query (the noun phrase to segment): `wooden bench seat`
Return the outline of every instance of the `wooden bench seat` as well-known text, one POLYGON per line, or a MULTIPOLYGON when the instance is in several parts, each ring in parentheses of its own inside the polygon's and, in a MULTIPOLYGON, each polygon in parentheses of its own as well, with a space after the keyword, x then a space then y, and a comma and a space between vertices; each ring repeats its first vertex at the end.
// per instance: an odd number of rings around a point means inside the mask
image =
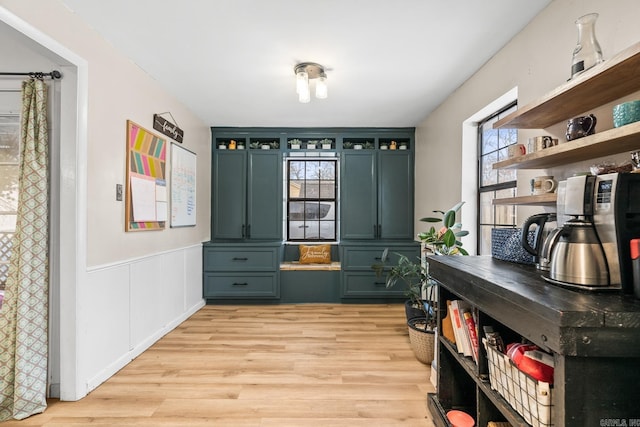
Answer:
POLYGON ((291 261, 289 262, 282 262, 280 265, 280 271, 340 271, 341 267, 341 262, 333 262, 329 264, 302 264, 298 261, 291 261))

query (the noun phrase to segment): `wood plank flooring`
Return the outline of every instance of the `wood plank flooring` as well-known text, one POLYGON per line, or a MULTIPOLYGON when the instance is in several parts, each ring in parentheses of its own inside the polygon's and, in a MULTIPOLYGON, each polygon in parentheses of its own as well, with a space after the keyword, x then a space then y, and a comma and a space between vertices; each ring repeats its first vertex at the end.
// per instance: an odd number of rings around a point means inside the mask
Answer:
POLYGON ((44 413, 21 421, 7 421, 0 426, 210 426, 388 426, 433 426, 426 405, 426 393, 434 390, 429 380, 430 368, 416 360, 411 350, 402 305, 362 305, 308 304, 302 305, 238 306, 206 306, 168 334, 106 382, 78 402, 61 402, 53 399, 44 413))

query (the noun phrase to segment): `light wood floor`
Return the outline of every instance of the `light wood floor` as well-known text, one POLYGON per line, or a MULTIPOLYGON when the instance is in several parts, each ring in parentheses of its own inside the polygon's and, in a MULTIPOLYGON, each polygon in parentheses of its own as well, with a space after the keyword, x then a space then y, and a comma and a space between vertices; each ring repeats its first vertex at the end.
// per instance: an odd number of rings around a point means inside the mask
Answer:
POLYGON ((235 426, 416 426, 433 427, 426 405, 426 393, 434 390, 429 380, 430 368, 415 359, 410 348, 402 305, 314 305, 235 306, 206 306, 82 400, 75 402, 52 401, 44 413, 24 420, 0 423, 1 427, 16 426, 235 426))

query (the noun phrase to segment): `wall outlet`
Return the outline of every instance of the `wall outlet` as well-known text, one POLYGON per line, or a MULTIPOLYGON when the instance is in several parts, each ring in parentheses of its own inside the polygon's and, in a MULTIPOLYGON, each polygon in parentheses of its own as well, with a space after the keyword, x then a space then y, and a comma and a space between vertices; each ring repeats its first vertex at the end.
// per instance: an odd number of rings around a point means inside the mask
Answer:
POLYGON ((122 184, 116 184, 116 201, 122 201, 123 199, 123 188, 122 184))

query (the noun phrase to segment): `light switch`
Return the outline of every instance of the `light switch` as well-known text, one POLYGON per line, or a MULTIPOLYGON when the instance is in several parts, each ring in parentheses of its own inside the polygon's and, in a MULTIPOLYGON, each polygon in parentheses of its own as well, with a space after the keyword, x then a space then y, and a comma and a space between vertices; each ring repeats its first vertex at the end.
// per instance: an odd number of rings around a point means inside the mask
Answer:
POLYGON ((116 184, 116 201, 122 201, 123 199, 123 188, 122 184, 116 184))

